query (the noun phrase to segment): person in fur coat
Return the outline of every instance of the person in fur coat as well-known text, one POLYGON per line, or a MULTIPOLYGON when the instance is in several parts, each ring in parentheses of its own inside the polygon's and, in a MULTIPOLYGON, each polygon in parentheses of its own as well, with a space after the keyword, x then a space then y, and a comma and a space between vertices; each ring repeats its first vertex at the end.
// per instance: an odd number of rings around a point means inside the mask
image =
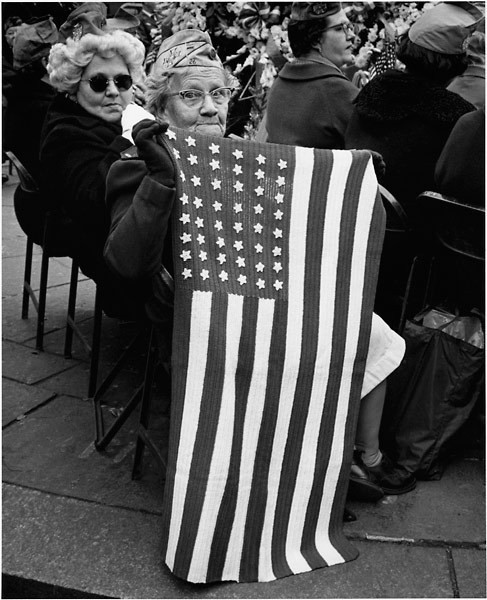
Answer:
MULTIPOLYGON (((415 226, 415 230, 428 234, 421 228, 422 214, 416 198, 423 191, 435 189, 434 180, 435 166, 454 126, 460 117, 476 108, 458 95, 445 89, 451 80, 465 71, 468 63, 465 49, 468 36, 483 18, 482 14, 472 3, 441 3, 429 10, 399 39, 396 57, 405 64, 405 71, 391 69, 376 77, 361 90, 354 102, 354 109, 345 136, 345 148, 372 149, 381 154, 385 162, 385 173, 378 174, 379 183, 395 196, 415 226)), ((389 254, 383 251, 376 296, 375 310, 390 326, 399 322, 402 306, 402 297, 412 258, 419 250, 423 237, 418 234, 411 243, 389 254)), ((421 308, 422 298, 410 297, 410 310, 416 311, 421 308)))
POLYGON ((473 4, 449 2, 437 5, 422 16, 398 42, 397 57, 406 67, 405 71, 391 69, 375 78, 361 90, 354 102, 355 106, 345 136, 345 148, 372 149, 382 154, 386 165, 385 173, 379 181, 393 194, 407 212, 417 195, 433 186, 435 165, 454 125, 461 116, 475 109, 473 105, 445 88, 453 78, 465 71, 467 64, 465 42, 472 29, 483 18, 481 13, 473 4))

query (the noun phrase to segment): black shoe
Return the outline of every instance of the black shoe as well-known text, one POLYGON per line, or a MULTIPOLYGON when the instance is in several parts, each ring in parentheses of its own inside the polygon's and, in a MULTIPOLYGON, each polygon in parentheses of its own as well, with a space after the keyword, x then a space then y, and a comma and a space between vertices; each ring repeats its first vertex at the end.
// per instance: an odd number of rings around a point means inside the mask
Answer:
POLYGON ((356 462, 354 452, 354 458, 352 462, 347 497, 349 499, 364 502, 376 502, 381 499, 384 495, 382 488, 371 480, 368 474, 361 465, 356 462))
POLYGON ((413 490, 416 486, 416 481, 415 477, 402 467, 398 465, 394 465, 390 459, 384 455, 380 464, 374 467, 368 467, 363 463, 360 452, 354 450, 354 456, 353 463, 359 466, 367 475, 369 480, 382 488, 384 494, 391 495, 399 495, 413 490))

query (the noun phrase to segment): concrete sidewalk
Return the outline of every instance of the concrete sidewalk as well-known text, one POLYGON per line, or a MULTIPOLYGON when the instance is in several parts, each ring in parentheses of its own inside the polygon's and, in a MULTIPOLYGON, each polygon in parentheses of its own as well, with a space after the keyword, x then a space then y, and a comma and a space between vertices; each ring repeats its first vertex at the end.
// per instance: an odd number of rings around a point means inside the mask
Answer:
MULTIPOLYGON (((93 447, 94 431, 92 407, 86 400, 89 363, 82 346, 76 341, 72 360, 63 358, 64 325, 70 269, 69 259, 51 259, 48 290, 45 353, 35 352, 35 310, 25 322, 20 317, 25 241, 13 212, 13 194, 17 180, 13 175, 3 187, 3 554, 3 598, 417 598, 485 597, 485 486, 483 453, 465 453, 451 463, 440 481, 420 482, 413 492, 400 496, 390 496, 375 504, 349 503, 359 519, 344 526, 361 553, 357 561, 263 584, 191 585, 172 576, 162 563, 160 525, 163 475, 147 454, 141 480, 131 480, 136 418, 131 418, 105 452, 99 453, 93 447)), ((142 348, 108 393, 104 408, 107 419, 112 418, 140 380, 143 366, 142 348)), ((106 318, 103 322, 102 371, 107 371, 133 333, 131 327, 106 318)), ((95 286, 80 276, 76 316, 87 336, 91 332, 95 286)), ((154 415, 150 424, 159 443, 163 446, 167 429, 167 391, 164 379, 156 382, 154 415)), ((38 282, 40 254, 36 248, 33 282, 38 282)))

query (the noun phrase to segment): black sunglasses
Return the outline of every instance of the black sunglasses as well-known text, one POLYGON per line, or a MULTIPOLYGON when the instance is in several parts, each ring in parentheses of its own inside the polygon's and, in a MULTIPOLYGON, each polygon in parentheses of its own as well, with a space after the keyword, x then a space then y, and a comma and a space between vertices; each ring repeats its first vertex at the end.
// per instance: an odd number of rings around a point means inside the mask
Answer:
POLYGON ((117 75, 113 78, 108 78, 105 76, 100 74, 94 76, 87 80, 81 80, 84 81, 88 81, 89 84, 92 90, 97 93, 101 93, 105 91, 108 86, 110 81, 113 81, 118 90, 127 91, 131 87, 133 82, 131 76, 127 74, 123 74, 117 75))

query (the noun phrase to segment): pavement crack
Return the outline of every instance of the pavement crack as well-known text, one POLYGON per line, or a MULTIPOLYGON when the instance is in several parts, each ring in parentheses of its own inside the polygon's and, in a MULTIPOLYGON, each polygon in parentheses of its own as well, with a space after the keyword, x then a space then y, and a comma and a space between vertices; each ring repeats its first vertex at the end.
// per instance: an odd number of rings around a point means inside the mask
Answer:
POLYGON ((460 594, 456 572, 454 561, 452 553, 451 548, 447 548, 446 551, 447 561, 450 579, 450 581, 452 588, 453 598, 460 598, 460 594))
POLYGON ((19 415, 18 415, 10 421, 3 425, 2 426, 2 431, 17 422, 23 420, 26 416, 31 414, 35 412, 39 409, 42 408, 54 400, 59 395, 55 392, 52 392, 52 395, 45 400, 39 403, 30 409, 19 415))
POLYGON ((15 488, 28 490, 49 496, 75 502, 79 502, 97 506, 108 509, 112 508, 126 512, 143 514, 158 517, 162 516, 162 510, 153 510, 142 508, 133 508, 113 503, 106 503, 91 499, 78 497, 46 490, 44 489, 33 486, 4 481, 4 484, 15 488))
POLYGON ((421 538, 411 538, 387 536, 366 533, 358 533, 346 532, 347 538, 353 541, 358 541, 374 543, 385 543, 418 547, 454 549, 470 549, 483 550, 486 542, 477 542, 450 540, 427 539, 421 538))

